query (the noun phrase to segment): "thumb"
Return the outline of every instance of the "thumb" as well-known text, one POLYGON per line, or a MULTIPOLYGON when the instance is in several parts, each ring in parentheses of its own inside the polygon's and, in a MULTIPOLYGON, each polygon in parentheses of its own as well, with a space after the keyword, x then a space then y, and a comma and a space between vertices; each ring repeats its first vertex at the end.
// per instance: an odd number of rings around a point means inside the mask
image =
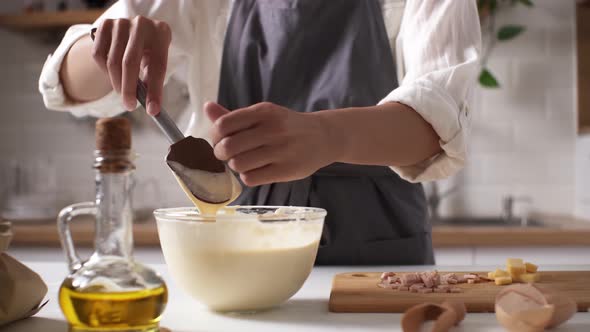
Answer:
POLYGON ((227 113, 231 112, 222 106, 214 102, 206 102, 204 106, 205 113, 206 113, 211 122, 215 122, 218 119, 224 115, 229 114, 227 113))

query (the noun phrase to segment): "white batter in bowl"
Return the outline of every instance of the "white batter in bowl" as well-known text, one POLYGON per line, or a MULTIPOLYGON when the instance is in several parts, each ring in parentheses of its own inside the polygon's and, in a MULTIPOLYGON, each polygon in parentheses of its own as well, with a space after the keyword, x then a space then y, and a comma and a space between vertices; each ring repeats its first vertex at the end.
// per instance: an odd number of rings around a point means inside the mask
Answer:
POLYGON ((233 206, 220 209, 216 215, 200 215, 196 208, 185 208, 161 209, 155 211, 160 241, 165 259, 173 279, 196 300, 216 311, 255 311, 267 309, 278 305, 287 300, 299 290, 311 272, 317 252, 326 213, 324 209, 300 207, 273 207, 233 206))

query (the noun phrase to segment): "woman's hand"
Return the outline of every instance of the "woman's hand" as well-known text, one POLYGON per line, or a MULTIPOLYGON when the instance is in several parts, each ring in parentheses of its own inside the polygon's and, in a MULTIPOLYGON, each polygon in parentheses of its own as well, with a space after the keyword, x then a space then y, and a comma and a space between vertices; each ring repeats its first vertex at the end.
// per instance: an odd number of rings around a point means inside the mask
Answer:
POLYGON ((320 168, 333 162, 338 153, 337 144, 330 144, 330 135, 323 121, 312 113, 299 113, 271 103, 264 102, 230 112, 218 104, 208 102, 205 106, 205 111, 213 123, 210 135, 213 144, 216 157, 221 160, 227 161, 230 168, 239 173, 242 180, 246 185, 251 186, 301 179, 311 175, 320 168))
POLYGON ((92 51, 93 58, 96 62, 108 75, 113 89, 122 95, 124 105, 129 110, 135 109, 137 104, 136 95, 136 83, 142 69, 145 73, 144 80, 148 89, 146 102, 148 114, 155 115, 159 113, 162 99, 162 93, 167 64, 168 50, 171 40, 171 30, 165 22, 149 19, 142 16, 138 16, 133 19, 106 19, 101 22, 96 33, 92 51))

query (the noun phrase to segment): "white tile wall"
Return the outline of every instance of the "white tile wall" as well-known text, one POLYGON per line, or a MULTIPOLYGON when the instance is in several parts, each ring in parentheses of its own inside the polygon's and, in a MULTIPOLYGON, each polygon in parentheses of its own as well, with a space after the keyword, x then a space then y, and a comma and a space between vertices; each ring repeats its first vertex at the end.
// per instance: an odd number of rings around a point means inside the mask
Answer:
MULTIPOLYGON (((486 215, 499 213, 501 197, 508 194, 530 195, 533 199, 536 209, 547 212, 568 213, 573 211, 574 197, 575 105, 574 0, 535 0, 535 9, 518 8, 500 17, 498 24, 511 23, 525 24, 528 30, 516 40, 499 44, 488 65, 501 82, 503 88, 496 90, 477 89, 469 161, 464 171, 445 183, 449 185, 458 184, 460 189, 443 202, 442 214, 473 214, 486 215)), ((64 204, 92 198, 93 188, 93 176, 90 167, 93 144, 93 124, 89 119, 76 119, 67 114, 46 111, 36 90, 39 71, 47 55, 55 48, 56 42, 44 34, 15 33, 0 29, 0 72, 1 76, 0 85, 0 152, 3 161, 12 159, 29 160, 48 155, 55 159, 61 199, 64 204)), ((162 161, 167 145, 151 123, 139 114, 133 118, 139 126, 134 134, 134 146, 140 156, 137 162, 137 174, 140 184, 136 196, 137 205, 171 206, 188 204, 162 161)), ((2 1, 0 12, 15 10, 10 6, 2 1)))
POLYGON ((576 135, 575 84, 575 1, 534 0, 535 9, 517 8, 504 13, 498 18, 498 25, 511 23, 525 25, 528 29, 515 40, 497 44, 488 66, 501 82, 502 88, 494 90, 478 88, 475 94, 475 111, 470 149, 471 154, 465 170, 445 185, 450 186, 457 182, 459 191, 442 204, 441 214, 454 214, 497 215, 501 210, 501 198, 507 194, 530 196, 533 200, 532 210, 551 213, 572 213, 574 208, 574 162, 576 135))
MULTIPOLYGON (((11 190, 11 179, 15 174, 9 170, 10 163, 16 161, 25 164, 48 157, 53 161, 58 187, 58 208, 72 203, 94 199, 94 175, 92 169, 94 142, 94 119, 78 119, 67 113, 49 111, 44 108, 41 96, 37 91, 37 84, 39 73, 48 54, 55 48, 58 39, 42 33, 16 33, 0 29, 0 42, 3 46, 0 55, 0 113, 2 117, 0 121, 0 196, 7 196, 11 190)), ((134 124, 133 142, 134 148, 138 155, 136 177, 138 181, 135 193, 135 206, 139 208, 149 208, 186 205, 190 203, 178 188, 174 179, 163 162, 167 149, 167 143, 150 120, 139 112, 131 117, 134 124)), ((178 116, 178 112, 171 111, 171 114, 178 116)), ((0 206, 4 200, 0 197, 0 206)))

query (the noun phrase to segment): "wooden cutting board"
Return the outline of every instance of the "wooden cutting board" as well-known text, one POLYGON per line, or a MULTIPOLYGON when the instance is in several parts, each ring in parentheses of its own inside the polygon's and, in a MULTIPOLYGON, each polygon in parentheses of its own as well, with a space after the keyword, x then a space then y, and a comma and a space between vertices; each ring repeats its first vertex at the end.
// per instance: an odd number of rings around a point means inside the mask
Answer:
MULTIPOLYGON (((491 282, 485 282, 474 284, 462 284, 456 285, 463 289, 463 293, 431 293, 425 294, 405 292, 377 287, 380 280, 380 273, 370 272, 350 272, 336 275, 333 280, 328 309, 332 312, 361 313, 402 313, 411 306, 426 302, 441 302, 447 299, 454 299, 464 302, 468 312, 494 312, 494 303, 496 294, 505 286, 498 286, 491 282)), ((571 297, 577 303, 579 311, 587 311, 590 306, 590 271, 542 271, 539 285, 549 287, 554 290, 571 297)), ((479 275, 484 276, 488 273, 476 272, 479 275)), ((464 274, 467 272, 457 272, 457 274, 464 274)), ((442 274, 450 272, 438 271, 442 274)))

